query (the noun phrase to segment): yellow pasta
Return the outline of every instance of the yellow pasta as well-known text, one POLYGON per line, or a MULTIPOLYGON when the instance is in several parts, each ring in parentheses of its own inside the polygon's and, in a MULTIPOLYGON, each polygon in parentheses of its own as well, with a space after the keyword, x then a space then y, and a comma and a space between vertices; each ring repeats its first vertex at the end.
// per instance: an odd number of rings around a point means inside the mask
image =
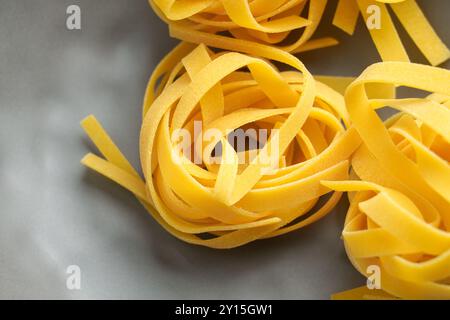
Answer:
POLYGON ((450 71, 411 63, 390 14, 389 7, 430 64, 438 65, 449 59, 450 52, 430 25, 415 0, 339 0, 332 24, 352 35, 360 15, 367 21, 379 12, 380 28, 368 28, 375 45, 384 63, 371 65, 357 79, 340 77, 313 76, 293 54, 338 44, 334 38, 312 39, 327 6, 327 0, 148 0, 153 9, 169 25, 170 35, 183 41, 162 60, 151 76, 144 100, 139 148, 143 177, 131 165, 93 115, 89 116, 80 123, 103 157, 89 153, 81 160, 84 165, 114 181, 133 193, 163 228, 177 238, 189 243, 219 249, 234 248, 256 240, 278 236, 304 227, 324 217, 335 207, 344 192, 348 192, 350 203, 342 235, 349 259, 359 272, 368 277, 368 267, 375 266, 380 270, 381 291, 362 287, 332 295, 332 299, 450 299, 450 71), (396 86, 404 86, 430 92, 425 98, 394 99, 396 86), (379 118, 376 110, 390 106, 399 112, 383 123, 379 118), (292 71, 280 71, 273 63, 286 64, 292 71), (237 146, 233 143, 243 137, 244 144, 237 146), (228 51, 218 52, 210 50, 207 46, 228 51))
MULTIPOLYGON (((255 43, 269 46, 293 53, 317 49, 337 44, 336 40, 330 37, 311 39, 321 20, 328 0, 206 0, 205 0, 149 0, 150 4, 159 17, 168 24, 175 35, 177 30, 181 29, 185 33, 199 33, 207 37, 214 35, 222 39, 220 34, 227 33, 227 37, 239 39, 247 44, 255 43)), ((195 43, 203 43, 196 38, 195 43)), ((233 48, 224 48, 230 50, 233 48)))
MULTIPOLYGON (((280 49, 293 54, 335 45, 339 42, 331 37, 311 39, 319 25, 327 5, 328 0, 195 0, 149 0, 154 10, 169 26, 170 35, 181 40, 198 44, 203 43, 209 46, 226 50, 248 52, 248 48, 257 49, 260 56, 265 56, 266 47, 280 49), (301 15, 307 10, 306 17, 301 15)), ((349 34, 353 34, 360 14, 365 22, 380 21, 374 25, 366 24, 376 47, 383 61, 409 61, 409 57, 403 45, 387 7, 390 6, 404 28, 431 65, 439 65, 450 58, 450 51, 440 39, 428 21, 415 0, 339 0, 332 23, 349 34)))
POLYGON ((429 62, 431 64, 435 66, 447 61, 450 57, 450 51, 447 47, 440 39, 426 18, 415 0, 339 0, 335 14, 333 24, 349 34, 353 34, 356 26, 359 15, 361 14, 366 22, 371 36, 383 61, 392 61, 409 62, 409 57, 404 47, 388 10, 386 6, 390 6, 397 17, 411 38, 429 62), (373 19, 379 19, 379 25, 368 24, 373 19))
MULTIPOLYGON (((345 247, 351 262, 365 276, 369 266, 379 266, 381 288, 393 297, 412 299, 450 299, 450 116, 450 70, 403 62, 386 62, 370 66, 348 87, 345 97, 347 109, 353 126, 359 134, 363 142, 352 158, 352 169, 359 180, 349 181, 323 182, 324 185, 337 191, 349 191, 350 205, 346 218, 343 236, 345 247), (369 98, 364 87, 372 83, 393 84, 428 91, 430 95, 424 98, 392 99, 369 98), (376 109, 388 106, 400 111, 384 123, 377 116, 376 109)), ((371 292, 360 288, 333 296, 338 299, 367 297, 371 292)), ((386 296, 373 291, 373 296, 386 296)))
MULTIPOLYGON (((278 61, 287 62, 295 71, 280 72, 267 60, 233 52, 212 53, 206 46, 182 43, 161 61, 150 79, 143 107, 143 119, 140 138, 140 156, 144 179, 135 171, 93 116, 87 117, 81 124, 104 158, 89 154, 82 160, 83 164, 115 181, 135 194, 148 211, 169 233, 186 242, 215 248, 232 248, 259 239, 277 236, 306 226, 318 220, 332 210, 341 197, 342 192, 334 192, 322 203, 318 198, 332 191, 319 182, 326 180, 348 180, 349 158, 361 142, 355 129, 344 130, 349 123, 343 96, 323 83, 316 81, 299 60, 290 55, 281 54, 278 61), (241 128, 268 130, 268 139, 256 149, 238 149, 229 142, 229 135, 241 128), (199 138, 194 136, 196 124, 200 123, 203 133, 213 129, 220 134, 209 137, 208 144, 195 145, 199 138), (187 149, 178 149, 178 141, 173 135, 181 131, 195 138, 190 141, 187 149), (221 153, 213 154, 209 146, 221 146, 221 153)), ((254 137, 261 143, 261 134, 254 137)), ((333 82, 330 77, 324 80, 333 82)))

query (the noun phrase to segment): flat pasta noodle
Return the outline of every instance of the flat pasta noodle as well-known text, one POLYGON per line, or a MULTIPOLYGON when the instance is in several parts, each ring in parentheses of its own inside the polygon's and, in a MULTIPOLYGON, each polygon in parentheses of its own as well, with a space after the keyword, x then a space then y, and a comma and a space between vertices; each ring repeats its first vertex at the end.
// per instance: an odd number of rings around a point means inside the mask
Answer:
MULTIPOLYGON (((312 38, 322 19, 328 0, 202 0, 148 0, 151 6, 160 18, 166 22, 172 30, 182 29, 184 34, 199 33, 206 37, 213 35, 220 38, 224 37, 222 33, 227 33, 228 38, 238 39, 249 45, 254 43, 280 49, 287 52, 294 53, 312 50, 335 45, 338 43, 333 37, 312 38)), ((193 43, 207 43, 196 38, 193 43)), ((224 48, 231 51, 233 48, 224 48)), ((172 34, 177 37, 176 33, 172 34)))
POLYGON ((333 24, 352 36, 356 28, 358 18, 361 14, 365 21, 375 45, 383 61, 390 61, 409 62, 409 57, 398 33, 387 7, 389 6, 413 41, 431 65, 435 66, 441 64, 450 58, 450 51, 447 46, 443 43, 427 19, 415 0, 339 0, 337 8, 334 15, 333 24), (370 26, 366 23, 374 18, 379 19, 380 24, 379 28, 370 26))
MULTIPOLYGON (((359 134, 363 142, 352 158, 352 169, 358 180, 321 182, 326 186, 337 191, 350 191, 350 206, 342 235, 350 262, 365 276, 369 266, 379 266, 381 287, 388 295, 380 294, 375 290, 372 295, 384 298, 395 297, 409 299, 450 299, 450 126, 450 70, 403 62, 387 62, 375 64, 367 68, 348 88, 345 95, 346 104, 352 124, 359 134), (390 99, 368 97, 365 86, 374 83, 404 86, 431 92, 426 98, 390 99), (387 106, 396 109, 398 113, 384 122, 379 119, 376 110, 387 106)), ((369 298, 371 292, 360 288, 334 295, 335 299, 369 298)))
MULTIPOLYGON (((158 16, 168 24, 171 36, 181 40, 198 44, 203 43, 209 46, 231 51, 247 52, 257 47, 260 55, 266 57, 266 50, 279 49, 293 54, 336 45, 338 41, 331 37, 313 38, 328 4, 328 0, 168 0, 149 0, 150 4, 158 16)), ((375 45, 383 61, 409 61, 409 56, 404 46, 388 9, 389 6, 410 37, 432 66, 441 64, 450 58, 450 50, 440 39, 415 0, 339 0, 333 19, 333 24, 350 35, 354 34, 359 16, 363 17, 375 45), (380 27, 369 26, 367 22, 379 18, 380 27)))
POLYGON ((313 76, 293 54, 338 44, 334 38, 312 39, 328 4, 326 0, 148 0, 153 9, 169 26, 170 35, 183 41, 162 60, 150 78, 144 99, 139 148, 143 177, 132 166, 94 116, 89 116, 80 123, 103 157, 88 153, 81 163, 117 183, 134 194, 144 207, 163 228, 177 238, 189 243, 219 249, 234 248, 256 240, 274 237, 302 228, 326 216, 336 205, 344 192, 348 192, 350 204, 342 234, 349 260, 365 276, 369 266, 379 266, 382 291, 362 287, 335 294, 332 299, 450 299, 450 109, 450 71, 411 63, 389 11, 393 12, 430 64, 439 65, 450 58, 450 51, 440 40, 415 0, 339 0, 332 24, 352 35, 360 15, 367 21, 374 6, 379 9, 382 27, 368 30, 383 61, 391 61, 370 66, 357 78, 313 76), (426 98, 395 99, 396 86, 405 86, 430 92, 426 98), (376 110, 388 106, 400 111, 383 123, 379 118, 376 110), (243 146, 232 145, 237 133, 245 130, 256 133, 245 137, 243 146), (291 71, 280 71, 273 63, 289 65, 291 71), (208 46, 226 51, 215 53, 208 46), (247 147, 247 143, 256 143, 256 148, 247 147))
MULTIPOLYGON (((189 243, 215 248, 232 248, 257 240, 281 235, 306 226, 320 219, 332 210, 341 197, 342 192, 333 192, 319 182, 326 180, 349 180, 349 157, 362 143, 355 129, 346 130, 349 120, 342 94, 315 79, 297 58, 281 54, 280 58, 288 62, 296 71, 281 72, 267 60, 233 52, 214 53, 204 45, 195 46, 187 43, 181 43, 161 61, 150 78, 143 106, 143 119, 140 137, 140 158, 144 178, 140 177, 94 117, 89 115, 81 124, 104 158, 89 153, 83 158, 82 163, 119 184, 133 193, 157 221, 174 236, 189 243), (241 128, 266 129, 269 137, 255 150, 234 148, 229 141, 229 135, 241 128), (213 129, 220 133, 204 144, 194 144, 204 137, 195 134, 195 123, 200 123, 203 132, 213 129), (195 138, 188 142, 188 148, 181 150, 173 134, 181 131, 195 138), (214 155, 210 146, 221 146, 221 151, 214 155), (330 192, 327 199, 318 199, 330 192)), ((343 80, 327 77, 326 81, 336 84, 343 80)), ((261 134, 254 138, 261 143, 261 134)))

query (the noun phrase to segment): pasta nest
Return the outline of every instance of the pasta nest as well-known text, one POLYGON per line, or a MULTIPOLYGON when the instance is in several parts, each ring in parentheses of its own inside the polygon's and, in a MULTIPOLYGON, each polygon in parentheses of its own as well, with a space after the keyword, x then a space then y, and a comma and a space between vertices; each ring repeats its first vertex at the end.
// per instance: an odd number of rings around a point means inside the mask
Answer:
MULTIPOLYGON (((327 0, 159 0, 149 0, 153 9, 169 26, 171 36, 181 40, 198 44, 203 43, 209 46, 226 50, 249 53, 273 59, 271 55, 266 54, 268 47, 285 51, 293 54, 335 45, 339 42, 333 37, 313 38, 329 5, 327 0)), ((408 35, 431 65, 438 65, 450 59, 450 51, 437 34, 415 0, 339 0, 332 21, 333 25, 350 35, 355 32, 358 20, 361 15, 382 61, 394 61, 409 62, 410 58, 391 15, 396 17, 408 35)))
POLYGON ((330 37, 311 39, 321 21, 328 0, 251 0, 201 0, 197 1, 183 0, 149 0, 150 5, 163 21, 169 24, 173 33, 182 33, 192 37, 197 31, 205 36, 226 33, 227 36, 247 42, 251 42, 268 45, 293 53, 316 49, 337 44, 336 40, 330 37))
POLYGON ((164 58, 151 77, 144 103, 140 143, 140 156, 144 179, 139 177, 92 115, 82 122, 83 127, 107 160, 91 154, 82 159, 84 164, 116 181, 134 193, 154 217, 172 234, 187 242, 217 248, 231 248, 259 239, 281 235, 313 223, 331 211, 341 197, 342 192, 334 192, 326 199, 318 199, 332 190, 320 183, 324 180, 348 180, 349 158, 360 144, 360 138, 354 129, 346 131, 344 124, 349 124, 343 96, 332 88, 316 80, 295 57, 290 60, 296 71, 281 72, 267 60, 233 52, 212 53, 205 45, 196 46, 183 42, 164 58), (240 129, 253 129, 258 133, 251 138, 261 143, 256 149, 238 148, 230 143, 230 135, 240 129), (217 133, 205 139, 209 143, 194 144, 200 140, 195 135, 195 124, 200 122, 203 133, 213 129, 217 133), (186 148, 179 148, 179 130, 193 137, 186 148), (263 141, 259 130, 267 131, 267 139, 263 141), (192 154, 199 155, 197 163, 192 154))
POLYGON ((450 293, 450 126, 450 71, 422 65, 397 62, 373 64, 355 81, 348 88, 345 96, 348 111, 353 124, 364 142, 352 157, 353 175, 361 180, 334 182, 323 182, 329 187, 339 191, 349 191, 350 205, 346 218, 343 237, 349 258, 356 268, 365 276, 370 265, 380 267, 381 288, 392 296, 409 299, 450 299, 450 293), (394 84, 427 91, 432 94, 424 98, 390 99, 368 98, 364 86, 374 83, 394 84), (400 111, 383 123, 378 116, 375 110, 387 106, 400 111))

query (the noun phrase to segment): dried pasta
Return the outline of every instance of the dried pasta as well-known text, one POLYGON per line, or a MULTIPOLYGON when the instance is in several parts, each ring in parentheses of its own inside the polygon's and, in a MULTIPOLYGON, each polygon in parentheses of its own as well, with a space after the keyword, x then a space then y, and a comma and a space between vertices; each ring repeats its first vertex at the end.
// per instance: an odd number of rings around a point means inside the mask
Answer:
MULTIPOLYGON (((280 49, 292 53, 307 51, 329 46, 336 45, 337 41, 330 37, 311 39, 320 23, 328 0, 255 0, 251 1, 245 0, 149 0, 150 4, 159 17, 169 25, 175 36, 180 29, 185 33, 200 34, 205 37, 213 36, 211 40, 217 37, 222 38, 223 32, 227 33, 227 37, 237 39, 247 44, 255 43, 280 49)), ((197 40, 193 43, 201 43, 197 40)))
MULTIPOLYGON (((320 23, 328 4, 327 0, 196 0, 149 0, 153 9, 169 26, 170 34, 175 38, 194 43, 203 43, 209 46, 232 51, 242 51, 242 48, 255 47, 260 51, 259 55, 265 55, 264 47, 276 48, 293 54, 335 45, 339 42, 333 37, 312 38, 320 23), (301 15, 307 10, 306 16, 301 15)), ((401 40, 387 7, 389 6, 411 38, 431 65, 439 65, 450 58, 450 51, 435 32, 415 0, 339 0, 334 16, 333 24, 350 35, 354 33, 360 14, 365 21, 375 45, 383 61, 409 61, 409 56, 401 40), (369 26, 369 22, 374 18, 379 20, 379 25, 369 26)))
POLYGON ((105 158, 89 154, 82 160, 83 164, 115 181, 135 194, 150 213, 165 229, 178 238, 190 243, 216 248, 232 248, 259 239, 277 236, 306 226, 318 220, 332 210, 341 197, 342 192, 334 192, 322 203, 318 199, 332 190, 320 184, 321 180, 348 180, 349 158, 361 142, 355 130, 345 130, 348 119, 343 96, 323 83, 316 81, 299 60, 291 56, 290 62, 296 71, 279 72, 269 61, 234 52, 213 53, 206 46, 181 43, 161 62, 151 77, 144 103, 140 143, 140 156, 144 179, 135 171, 93 116, 87 117, 81 124, 105 158), (205 147, 199 151, 202 162, 198 164, 177 149, 171 134, 179 129, 185 129, 194 136, 193 127, 200 119, 204 130, 212 128, 220 130, 220 135, 213 138, 209 145, 221 144, 222 150, 218 164, 208 160, 212 152, 205 147), (245 161, 237 161, 250 150, 236 150, 227 139, 228 133, 245 126, 269 129, 269 138, 253 157, 244 157, 245 161), (276 160, 269 162, 259 161, 265 152, 276 160))
POLYGON ((185 242, 219 249, 234 248, 256 240, 278 236, 304 227, 324 217, 335 207, 344 192, 348 192, 350 203, 342 235, 349 259, 359 272, 365 275, 369 266, 379 266, 381 273, 381 290, 373 291, 363 287, 332 295, 334 299, 450 299, 450 70, 411 63, 389 12, 390 8, 431 65, 438 65, 449 59, 450 51, 439 38, 414 0, 339 0, 332 24, 353 35, 360 14, 367 22, 375 5, 379 9, 381 27, 368 29, 384 63, 371 65, 356 79, 339 77, 313 76, 293 54, 338 44, 334 38, 312 39, 327 6, 326 0, 149 0, 153 9, 169 26, 171 36, 184 40, 162 60, 151 76, 144 100, 139 146, 142 177, 130 164, 94 116, 88 116, 81 125, 104 157, 88 153, 81 162, 132 192, 164 229, 185 242), (229 138, 242 129, 254 130, 257 148, 237 148, 229 138), (426 98, 395 99, 395 89, 399 85, 430 92, 426 98), (377 109, 392 107, 399 112, 384 122, 377 116, 377 109), (275 64, 286 64, 291 71, 280 71, 275 64), (179 143, 187 137, 192 137, 181 149, 179 143), (227 51, 214 52, 207 46, 227 51), (268 132, 265 141, 259 131, 268 132), (206 138, 202 132, 215 132, 206 138))
POLYGON ((390 6, 392 10, 416 45, 427 59, 431 65, 435 66, 447 61, 450 57, 450 51, 437 35, 435 31, 426 18, 419 6, 415 0, 339 0, 338 6, 335 13, 333 24, 349 34, 354 33, 360 13, 366 22, 370 21, 372 16, 378 18, 380 23, 378 26, 368 26, 370 34, 374 42, 383 61, 390 61, 409 62, 409 57, 398 33, 387 7, 390 6), (371 10, 374 8, 379 11, 371 10))
MULTIPOLYGON (((363 142, 352 158, 352 169, 358 180, 327 182, 322 183, 337 191, 348 191, 351 204, 347 214, 343 234, 346 251, 353 265, 365 276, 368 267, 374 265, 380 268, 381 288, 393 297, 412 299, 450 299, 450 125, 450 70, 409 63, 389 62, 375 64, 366 69, 348 88, 345 97, 348 112, 353 126, 358 132, 363 142), (392 99, 368 98, 364 87, 371 83, 393 84, 427 91, 432 94, 424 98, 392 99), (379 118, 375 110, 388 106, 400 111, 384 123, 379 118)), ((371 292, 363 289, 358 289, 336 295, 335 298, 351 298, 367 296, 371 292)))

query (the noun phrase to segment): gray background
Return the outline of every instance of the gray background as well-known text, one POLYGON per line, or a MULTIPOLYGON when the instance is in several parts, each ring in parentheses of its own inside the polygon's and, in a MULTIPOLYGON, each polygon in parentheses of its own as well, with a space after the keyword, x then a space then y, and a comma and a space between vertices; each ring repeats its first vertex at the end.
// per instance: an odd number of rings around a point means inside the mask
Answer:
MULTIPOLYGON (((128 192, 81 166, 78 162, 85 153, 95 150, 85 137, 78 122, 89 113, 95 114, 134 165, 138 165, 138 139, 142 99, 147 79, 157 63, 177 42, 168 38, 166 26, 155 16, 144 0, 0 0, 0 298, 118 298, 179 298, 183 299, 216 298, 328 299, 331 293, 364 284, 364 280, 348 262, 339 237, 346 209, 345 201, 329 216, 308 228, 274 239, 254 243, 229 251, 216 251, 183 243, 169 235, 154 221, 128 192), (79 4, 82 10, 82 31, 68 31, 65 26, 66 9, 69 4, 79 4), (82 272, 82 289, 77 291, 66 290, 66 267, 73 264, 80 265, 82 272)), ((332 27, 321 29, 320 33, 331 33, 341 38, 342 46, 304 54, 301 58, 315 74, 357 75, 369 64, 378 60, 378 56, 364 26, 360 23, 355 36, 349 37, 332 27)), ((419 1, 445 43, 450 43, 448 24, 450 1, 445 0, 419 1)), ((424 62, 423 57, 404 35, 414 61, 424 62)))

